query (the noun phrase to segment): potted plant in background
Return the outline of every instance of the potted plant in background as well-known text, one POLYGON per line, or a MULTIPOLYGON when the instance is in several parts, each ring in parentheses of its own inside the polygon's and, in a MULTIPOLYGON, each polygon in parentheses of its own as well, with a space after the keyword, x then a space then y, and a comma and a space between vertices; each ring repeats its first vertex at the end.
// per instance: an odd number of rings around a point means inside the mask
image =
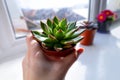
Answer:
POLYGON ((84 38, 84 40, 83 38, 80 42, 80 44, 84 45, 88 45, 86 46, 91 45, 92 45, 94 40, 94 38, 97 28, 97 24, 93 22, 87 21, 83 21, 83 23, 80 23, 83 25, 79 27, 82 29, 87 29, 80 35, 85 37, 84 38))
MULTIPOLYGON (((76 26, 76 22, 72 22, 68 24, 67 20, 66 18, 60 19, 62 20, 58 19, 59 18, 55 16, 54 18, 50 20, 51 19, 47 19, 47 22, 45 23, 41 21, 40 24, 42 31, 43 32, 36 31, 32 31, 32 33, 34 37, 40 44, 40 46, 43 52, 45 52, 45 54, 49 56, 62 57, 69 55, 74 48, 77 43, 83 39, 82 35, 81 37, 80 34, 84 32, 86 30, 81 30, 79 29, 81 28, 76 26)), ((80 50, 81 51, 83 51, 82 47, 80 50)))
POLYGON ((115 21, 117 17, 116 13, 115 13, 110 10, 103 10, 99 15, 98 13, 97 20, 98 26, 98 30, 97 31, 101 33, 109 33, 110 25, 113 24, 111 23, 115 21))

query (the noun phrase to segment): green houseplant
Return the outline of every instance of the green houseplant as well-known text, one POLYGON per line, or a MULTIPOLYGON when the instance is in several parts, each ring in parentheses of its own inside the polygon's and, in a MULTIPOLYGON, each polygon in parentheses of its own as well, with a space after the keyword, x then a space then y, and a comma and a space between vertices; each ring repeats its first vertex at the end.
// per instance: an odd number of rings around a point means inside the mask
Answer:
POLYGON ((52 56, 63 57, 68 55, 71 51, 72 50, 73 50, 76 44, 84 38, 82 36, 78 36, 86 30, 81 30, 79 29, 81 28, 76 26, 76 22, 74 22, 68 23, 66 18, 61 19, 61 20, 57 17, 56 16, 52 19, 47 19, 46 23, 45 23, 41 21, 40 20, 40 24, 42 31, 43 32, 36 31, 32 31, 32 33, 34 37, 40 44, 40 46, 44 53, 45 51, 46 55, 52 56))
POLYGON ((97 24, 93 22, 88 21, 84 21, 80 24, 83 24, 79 27, 82 29, 87 29, 80 35, 85 37, 84 38, 84 39, 79 42, 83 45, 92 45, 93 43, 94 38, 97 28, 97 24))

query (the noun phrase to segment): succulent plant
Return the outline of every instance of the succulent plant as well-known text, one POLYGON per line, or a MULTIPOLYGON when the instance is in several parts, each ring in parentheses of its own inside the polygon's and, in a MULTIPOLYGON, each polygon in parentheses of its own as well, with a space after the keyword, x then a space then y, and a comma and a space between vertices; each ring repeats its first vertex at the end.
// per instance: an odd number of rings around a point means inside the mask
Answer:
POLYGON ((52 19, 47 19, 46 23, 42 22, 43 21, 40 21, 40 25, 42 30, 42 32, 34 30, 33 29, 32 33, 39 43, 40 41, 41 46, 46 49, 56 51, 58 52, 64 50, 75 46, 79 41, 83 39, 83 37, 79 35, 86 30, 82 29, 80 31, 80 27, 78 27, 76 26, 76 22, 72 22, 68 23, 66 18, 61 19, 61 20, 56 16, 52 19))
POLYGON ((93 22, 89 21, 83 21, 81 24, 83 25, 79 27, 83 28, 92 30, 97 29, 97 24, 93 22))

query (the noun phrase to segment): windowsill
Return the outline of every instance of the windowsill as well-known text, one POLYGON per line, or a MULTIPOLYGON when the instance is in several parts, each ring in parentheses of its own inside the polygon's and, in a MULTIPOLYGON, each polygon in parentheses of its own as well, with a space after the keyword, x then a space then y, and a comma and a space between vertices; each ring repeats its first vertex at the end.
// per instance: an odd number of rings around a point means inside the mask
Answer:
POLYGON ((118 39, 120 39, 120 20, 119 20, 114 23, 113 24, 111 27, 111 35, 117 38, 118 39))
POLYGON ((68 73, 66 77, 66 80, 74 80, 72 79, 77 80, 120 80, 120 75, 119 77, 120 72, 120 68, 119 70, 120 65, 119 60, 120 62, 120 25, 119 21, 115 22, 111 27, 112 27, 111 29, 111 33, 109 34, 105 34, 99 33, 97 32, 95 36, 94 43, 92 46, 86 46, 78 44, 78 47, 83 47, 85 50, 83 54, 82 53, 78 60, 71 68, 68 73))

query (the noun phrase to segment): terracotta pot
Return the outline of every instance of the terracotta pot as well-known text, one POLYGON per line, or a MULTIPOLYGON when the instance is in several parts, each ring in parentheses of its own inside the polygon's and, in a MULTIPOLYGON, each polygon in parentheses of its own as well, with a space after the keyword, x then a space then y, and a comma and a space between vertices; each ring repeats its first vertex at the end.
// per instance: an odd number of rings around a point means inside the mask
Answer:
POLYGON ((43 53, 45 53, 45 55, 58 57, 64 57, 68 55, 75 50, 74 47, 64 50, 58 52, 54 50, 48 50, 44 48, 40 45, 41 50, 42 48, 43 53))
MULTIPOLYGON (((42 50, 45 55, 59 57, 64 57, 68 55, 75 50, 75 48, 74 50, 75 45, 71 48, 63 50, 58 52, 54 50, 50 50, 43 48, 40 41, 35 37, 34 38, 35 40, 39 42, 41 50, 42 50)), ((82 53, 82 50, 81 51, 82 53)))
POLYGON ((80 41, 80 44, 85 45, 92 45, 93 43, 94 38, 96 31, 96 29, 85 29, 87 30, 80 35, 85 37, 83 38, 84 39, 80 41))

